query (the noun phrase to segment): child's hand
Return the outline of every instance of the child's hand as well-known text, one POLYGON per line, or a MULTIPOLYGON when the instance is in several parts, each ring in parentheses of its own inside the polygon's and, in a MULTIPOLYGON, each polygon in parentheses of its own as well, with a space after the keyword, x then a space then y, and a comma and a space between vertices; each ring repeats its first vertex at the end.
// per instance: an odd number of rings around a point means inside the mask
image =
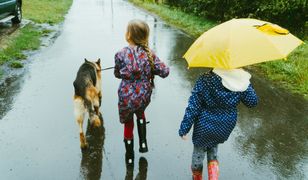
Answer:
POLYGON ((182 140, 186 140, 184 141, 188 140, 188 136, 186 135, 182 136, 181 135, 182 140))

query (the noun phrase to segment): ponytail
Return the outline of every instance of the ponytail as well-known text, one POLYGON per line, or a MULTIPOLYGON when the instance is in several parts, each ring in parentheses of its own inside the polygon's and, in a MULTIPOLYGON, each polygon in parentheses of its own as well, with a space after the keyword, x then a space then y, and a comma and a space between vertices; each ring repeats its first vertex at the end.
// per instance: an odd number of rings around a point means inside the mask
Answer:
POLYGON ((131 42, 136 45, 140 47, 146 52, 150 66, 151 66, 151 73, 150 82, 153 88, 154 86, 154 59, 150 49, 149 50, 148 43, 149 32, 150 30, 148 25, 146 22, 139 20, 131 20, 128 25, 127 28, 126 37, 128 42, 131 42))
POLYGON ((154 76, 155 78, 154 73, 154 60, 153 55, 150 49, 147 44, 143 44, 145 45, 140 45, 144 50, 146 52, 150 66, 151 66, 151 77, 150 82, 153 88, 154 86, 155 88, 154 80, 154 76))

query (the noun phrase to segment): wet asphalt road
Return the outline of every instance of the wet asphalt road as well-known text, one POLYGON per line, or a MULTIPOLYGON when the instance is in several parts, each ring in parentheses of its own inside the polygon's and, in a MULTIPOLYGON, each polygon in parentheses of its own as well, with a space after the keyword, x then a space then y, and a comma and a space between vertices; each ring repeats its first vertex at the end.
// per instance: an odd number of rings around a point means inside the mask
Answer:
MULTIPOLYGON (((54 44, 29 58, 32 62, 29 67, 21 77, 11 77, 1 89, 0 98, 1 107, 0 134, 0 179, 6 180, 23 179, 92 179, 117 180, 121 179, 178 180, 190 179, 190 165, 192 149, 192 144, 191 140, 184 142, 176 134, 185 109, 190 92, 195 80, 204 69, 196 69, 186 70, 186 61, 179 59, 194 40, 177 29, 167 25, 162 21, 122 0, 75 0, 65 20, 62 32, 54 44), (79 67, 85 57, 92 60, 101 57, 103 67, 113 66, 114 53, 126 45, 124 37, 127 21, 136 18, 147 21, 151 29, 150 42, 152 48, 156 51, 158 56, 170 66, 171 72, 167 79, 156 78, 156 88, 152 97, 152 102, 146 111, 147 119, 152 122, 148 125, 148 135, 149 153, 139 155, 137 142, 135 145, 135 169, 126 169, 124 161, 123 126, 118 122, 117 107, 117 88, 120 81, 114 78, 112 70, 102 72, 103 94, 102 106, 100 110, 103 114, 104 126, 99 129, 91 129, 85 122, 84 129, 88 129, 87 136, 90 146, 89 150, 84 153, 80 152, 78 127, 74 119, 72 98, 73 94, 73 88, 72 83, 79 67)), ((220 178, 229 180, 248 179, 258 180, 271 179, 308 179, 308 102, 302 98, 288 93, 273 86, 261 77, 254 75, 253 83, 260 98, 259 106, 253 110, 240 107, 238 124, 228 141, 219 146, 220 178)))

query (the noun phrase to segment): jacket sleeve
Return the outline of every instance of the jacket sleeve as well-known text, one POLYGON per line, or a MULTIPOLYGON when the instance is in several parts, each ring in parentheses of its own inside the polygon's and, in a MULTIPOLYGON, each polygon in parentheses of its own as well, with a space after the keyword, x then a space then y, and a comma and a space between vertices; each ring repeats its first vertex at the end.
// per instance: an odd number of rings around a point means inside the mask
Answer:
POLYGON ((201 113, 202 107, 203 98, 204 96, 202 94, 202 86, 204 86, 201 79, 197 80, 196 84, 192 91, 192 95, 190 97, 188 102, 188 106, 185 111, 185 114, 180 126, 179 132, 179 136, 182 136, 187 134, 190 130, 195 120, 196 121, 197 120, 200 113, 201 113))
POLYGON ((247 90, 241 93, 241 100, 247 107, 251 108, 256 106, 258 102, 258 98, 254 89, 251 84, 250 84, 247 89, 247 90))
POLYGON ((122 58, 121 56, 121 52, 117 52, 119 53, 116 53, 114 59, 115 59, 114 74, 115 77, 121 79, 120 70, 120 66, 121 62, 120 64, 122 58))
POLYGON ((165 63, 163 63, 153 52, 152 55, 153 53, 154 65, 154 74, 159 76, 163 78, 167 77, 169 74, 169 67, 166 66, 165 63))

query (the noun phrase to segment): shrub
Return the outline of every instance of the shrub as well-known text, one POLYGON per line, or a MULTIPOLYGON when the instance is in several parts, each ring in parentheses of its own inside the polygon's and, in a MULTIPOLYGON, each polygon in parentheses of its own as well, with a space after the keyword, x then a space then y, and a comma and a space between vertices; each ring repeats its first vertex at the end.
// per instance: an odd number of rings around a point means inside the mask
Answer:
POLYGON ((269 21, 280 25, 284 27, 293 31, 295 30, 299 33, 304 31, 305 24, 308 20, 308 0, 257 0, 259 1, 243 0, 240 1, 236 0, 167 0, 164 2, 170 5, 181 9, 185 12, 191 13, 199 16, 208 18, 219 21, 224 21, 228 20, 232 18, 240 18, 251 17, 255 18, 269 21))

